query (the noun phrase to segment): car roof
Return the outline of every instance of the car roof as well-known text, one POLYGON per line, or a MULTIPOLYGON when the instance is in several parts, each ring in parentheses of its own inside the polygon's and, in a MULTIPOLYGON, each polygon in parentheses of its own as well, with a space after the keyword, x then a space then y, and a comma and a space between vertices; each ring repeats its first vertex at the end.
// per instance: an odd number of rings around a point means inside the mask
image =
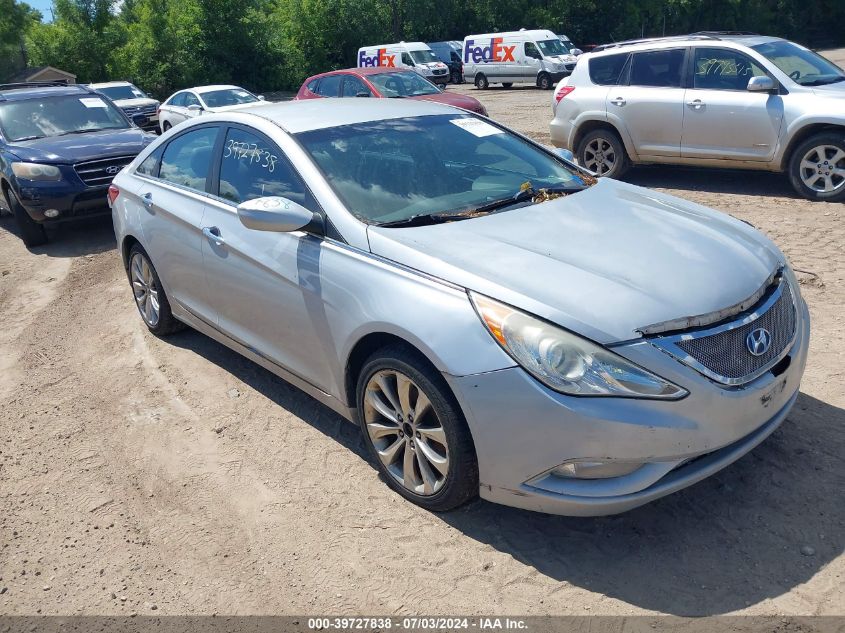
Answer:
POLYGON ((109 82, 94 83, 88 85, 95 89, 113 87, 129 86, 133 86, 132 82, 124 81, 113 81, 109 82))
POLYGON ((688 45, 704 45, 722 43, 735 44, 739 46, 750 47, 755 45, 784 40, 778 37, 758 35, 754 33, 740 32, 728 32, 704 31, 686 35, 650 38, 623 41, 600 45, 590 52, 590 56, 603 54, 666 48, 688 45))
POLYGON ((412 73, 416 71, 403 67, 364 67, 358 68, 341 69, 319 74, 312 77, 307 81, 315 79, 338 74, 355 74, 365 76, 392 73, 412 73))
POLYGON ((7 84, 8 88, 0 84, 0 101, 18 101, 51 97, 60 96, 71 96, 78 95, 93 94, 92 90, 80 84, 60 85, 41 85, 7 84))
POLYGON ((205 86, 198 86, 186 89, 187 90, 191 90, 200 94, 213 91, 220 90, 234 89, 241 90, 246 90, 240 86, 232 85, 207 85, 205 86))
MULTIPOLYGON (((261 117, 278 125, 291 134, 346 125, 401 118, 445 114, 467 114, 463 110, 428 101, 419 100, 397 99, 330 98, 332 99, 314 99, 268 104, 231 112, 245 115, 261 117)), ((226 113, 201 118, 205 121, 218 120, 226 120, 226 113)))

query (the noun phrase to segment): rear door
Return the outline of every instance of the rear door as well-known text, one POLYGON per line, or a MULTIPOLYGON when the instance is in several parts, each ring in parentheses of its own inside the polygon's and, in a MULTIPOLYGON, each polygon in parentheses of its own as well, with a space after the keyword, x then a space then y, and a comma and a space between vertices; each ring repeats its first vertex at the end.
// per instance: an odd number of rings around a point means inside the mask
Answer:
POLYGON ((629 63, 627 85, 612 86, 607 95, 607 112, 609 117, 622 121, 639 155, 644 156, 679 157, 684 110, 684 72, 687 48, 676 48, 651 51, 634 52, 629 63))
POLYGON ((776 149, 784 112, 781 95, 747 91, 747 84, 753 76, 769 76, 767 72, 752 58, 736 50, 716 47, 692 47, 691 84, 686 90, 683 122, 682 157, 760 161, 771 160, 776 149))
POLYGON ((142 185, 136 190, 140 200, 140 223, 142 228, 144 245, 166 288, 168 296, 195 314, 208 320, 214 317, 209 305, 201 252, 201 225, 210 184, 212 158, 219 131, 219 125, 203 125, 179 134, 151 155, 141 164, 136 172, 142 185))
POLYGON ((208 205, 203 223, 206 234, 201 241, 207 282, 214 305, 218 328, 232 338, 322 389, 327 391, 332 380, 325 350, 326 318, 322 298, 321 261, 322 239, 301 231, 282 233, 248 229, 239 220, 236 207, 240 202, 266 196, 283 196, 318 213, 320 209, 311 193, 279 147, 260 132, 245 126, 229 126, 222 147, 216 161, 215 192, 208 205))

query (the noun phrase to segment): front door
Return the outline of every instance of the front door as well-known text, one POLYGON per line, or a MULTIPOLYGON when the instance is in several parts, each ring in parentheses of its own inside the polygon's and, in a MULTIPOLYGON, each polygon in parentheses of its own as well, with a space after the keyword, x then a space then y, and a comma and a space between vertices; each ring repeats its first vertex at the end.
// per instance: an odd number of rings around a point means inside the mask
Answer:
POLYGON ((531 84, 536 83, 537 79, 542 63, 542 55, 534 42, 524 42, 524 48, 523 63, 521 66, 521 76, 520 81, 531 84))
POLYGON ((205 233, 202 243, 203 257, 208 287, 216 310, 217 327, 232 338, 321 389, 328 390, 333 381, 325 350, 330 343, 322 296, 321 265, 322 240, 304 232, 281 233, 248 229, 239 220, 235 205, 246 200, 268 196, 282 196, 317 212, 319 207, 310 192, 277 146, 257 131, 238 126, 228 128, 219 161, 219 181, 213 185, 217 193, 207 206, 203 222, 205 233))
POLYGON ((692 158, 729 159, 755 161, 771 161, 775 151, 783 118, 783 102, 781 95, 747 91, 747 84, 753 76, 767 76, 766 71, 756 62, 742 53, 729 49, 705 47, 694 47, 692 81, 685 94, 682 141, 682 156, 692 158))

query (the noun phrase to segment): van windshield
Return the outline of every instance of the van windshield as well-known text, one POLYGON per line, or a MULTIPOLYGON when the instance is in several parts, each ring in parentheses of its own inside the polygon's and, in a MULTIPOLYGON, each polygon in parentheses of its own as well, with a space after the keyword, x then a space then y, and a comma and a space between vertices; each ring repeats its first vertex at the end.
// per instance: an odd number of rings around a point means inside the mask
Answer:
POLYGON ((418 50, 414 51, 411 51, 410 54, 415 63, 422 64, 434 62, 438 62, 439 60, 434 53, 430 50, 418 50))
POLYGON ((548 39, 550 40, 539 41, 535 42, 544 56, 555 56, 568 54, 568 52, 559 39, 548 39))

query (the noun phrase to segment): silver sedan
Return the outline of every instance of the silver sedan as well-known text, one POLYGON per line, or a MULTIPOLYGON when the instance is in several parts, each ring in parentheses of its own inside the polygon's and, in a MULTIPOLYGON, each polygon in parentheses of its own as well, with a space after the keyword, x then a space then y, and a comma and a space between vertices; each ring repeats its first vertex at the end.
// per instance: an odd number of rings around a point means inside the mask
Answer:
POLYGON ((809 341, 809 316, 792 271, 780 250, 757 230, 726 215, 669 196, 589 174, 553 152, 483 117, 438 104, 392 100, 345 99, 268 105, 204 116, 163 135, 117 176, 109 193, 119 247, 141 317, 151 332, 164 336, 187 324, 250 358, 361 426, 375 464, 390 487, 417 504, 435 511, 449 510, 475 497, 551 513, 589 516, 621 512, 693 484, 728 465, 759 444, 782 423, 797 397, 809 341))

